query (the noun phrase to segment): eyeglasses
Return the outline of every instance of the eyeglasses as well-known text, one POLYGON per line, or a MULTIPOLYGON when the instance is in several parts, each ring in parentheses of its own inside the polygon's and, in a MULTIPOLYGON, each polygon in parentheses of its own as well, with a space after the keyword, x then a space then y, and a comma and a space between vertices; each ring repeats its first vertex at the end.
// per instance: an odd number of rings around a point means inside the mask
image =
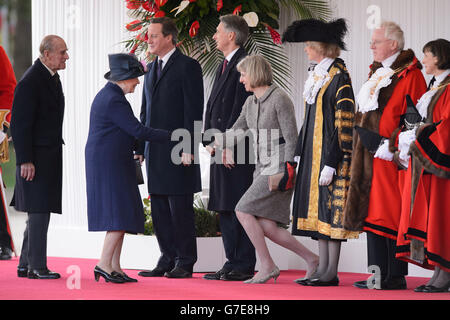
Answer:
POLYGON ((387 41, 391 41, 391 39, 385 39, 387 40, 382 40, 370 41, 369 44, 371 46, 377 46, 382 43, 387 41))

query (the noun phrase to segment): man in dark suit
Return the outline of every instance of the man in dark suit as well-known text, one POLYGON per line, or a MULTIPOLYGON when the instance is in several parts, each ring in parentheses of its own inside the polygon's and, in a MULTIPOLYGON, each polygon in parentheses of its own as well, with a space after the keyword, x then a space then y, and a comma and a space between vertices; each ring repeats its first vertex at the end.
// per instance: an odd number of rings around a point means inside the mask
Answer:
POLYGON ((60 80, 57 71, 65 69, 68 58, 67 47, 63 39, 54 35, 49 35, 42 40, 40 48, 40 56, 26 72, 17 85, 14 97, 11 122, 11 131, 16 153, 16 183, 12 203, 17 211, 28 212, 28 217, 18 269, 18 276, 33 279, 57 279, 61 275, 48 270, 46 255, 48 226, 51 212, 61 214, 62 184, 62 128, 64 112, 64 97, 60 80))
POLYGON ((151 196, 151 204, 152 218, 156 236, 160 247, 161 255, 156 268, 150 271, 143 271, 138 274, 146 277, 163 276, 174 278, 186 278, 192 276, 193 267, 197 259, 197 253, 193 205, 193 194, 201 190, 200 168, 198 162, 194 160, 194 149, 199 146, 194 144, 194 121, 202 122, 203 104, 203 80, 201 67, 197 61, 182 54, 176 47, 178 31, 173 20, 165 17, 153 19, 148 28, 148 42, 149 52, 157 57, 149 66, 149 71, 145 77, 143 99, 141 111, 141 122, 148 127, 173 131, 177 129, 184 129, 190 136, 188 147, 172 159, 172 150, 178 143, 173 141, 158 144, 146 143, 145 150, 139 150, 136 154, 145 155, 148 181, 148 190, 151 196))
MULTIPOLYGON (((231 169, 226 168, 222 163, 212 163, 210 167, 210 193, 208 209, 218 212, 221 232, 227 260, 222 269, 214 273, 207 274, 203 277, 208 280, 220 280, 243 281, 253 277, 256 260, 255 250, 252 244, 237 218, 234 210, 237 203, 251 184, 253 179, 254 164, 250 164, 249 158, 250 150, 250 141, 246 138, 244 149, 236 146, 234 152, 236 166, 231 169), (237 162, 238 150, 245 150, 245 159, 245 163, 237 162)), ((242 107, 249 94, 239 80, 240 74, 235 67, 241 59, 247 55, 243 48, 249 33, 248 25, 242 17, 235 15, 225 15, 220 18, 220 22, 213 37, 217 45, 217 49, 223 53, 225 58, 223 63, 218 67, 210 97, 207 104, 204 129, 216 129, 223 132, 231 128, 241 113, 242 107)), ((215 155, 215 149, 204 142, 206 148, 211 155, 215 155)))

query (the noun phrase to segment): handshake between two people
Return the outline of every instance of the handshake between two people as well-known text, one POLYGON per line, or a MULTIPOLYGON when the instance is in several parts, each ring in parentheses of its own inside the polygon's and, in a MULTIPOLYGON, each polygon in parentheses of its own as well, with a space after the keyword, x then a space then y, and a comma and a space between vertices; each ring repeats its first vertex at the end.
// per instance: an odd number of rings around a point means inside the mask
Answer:
MULTIPOLYGON (((185 166, 190 166, 193 162, 194 164, 194 155, 192 154, 182 153, 181 156, 181 163, 185 166)), ((144 156, 135 154, 134 157, 135 161, 136 160, 138 159, 141 165, 143 165, 142 164, 144 160, 144 156)))

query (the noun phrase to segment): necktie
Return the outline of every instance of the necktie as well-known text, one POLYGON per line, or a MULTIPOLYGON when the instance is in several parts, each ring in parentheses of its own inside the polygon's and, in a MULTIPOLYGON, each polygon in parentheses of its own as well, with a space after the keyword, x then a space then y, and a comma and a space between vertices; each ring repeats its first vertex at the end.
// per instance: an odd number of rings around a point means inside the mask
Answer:
POLYGON ((163 60, 159 59, 158 58, 157 67, 157 80, 159 80, 161 76, 162 70, 162 66, 163 60))
POLYGON ((62 86, 60 81, 60 77, 58 73, 55 73, 55 74, 52 78, 53 81, 59 97, 61 97, 63 93, 62 92, 62 86))
POLYGON ((225 58, 223 63, 222 70, 222 74, 223 74, 227 66, 228 62, 227 58, 226 60, 225 58))
POLYGON ((428 89, 429 91, 431 89, 436 80, 437 79, 433 76, 429 84, 428 89))

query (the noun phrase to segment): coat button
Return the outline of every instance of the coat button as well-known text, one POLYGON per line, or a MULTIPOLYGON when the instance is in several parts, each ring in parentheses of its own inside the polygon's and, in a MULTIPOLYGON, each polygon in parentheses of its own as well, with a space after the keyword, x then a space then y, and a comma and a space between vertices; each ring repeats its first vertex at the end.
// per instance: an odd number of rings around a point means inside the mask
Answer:
POLYGON ((217 121, 218 122, 220 123, 221 122, 221 118, 218 118, 217 121))

